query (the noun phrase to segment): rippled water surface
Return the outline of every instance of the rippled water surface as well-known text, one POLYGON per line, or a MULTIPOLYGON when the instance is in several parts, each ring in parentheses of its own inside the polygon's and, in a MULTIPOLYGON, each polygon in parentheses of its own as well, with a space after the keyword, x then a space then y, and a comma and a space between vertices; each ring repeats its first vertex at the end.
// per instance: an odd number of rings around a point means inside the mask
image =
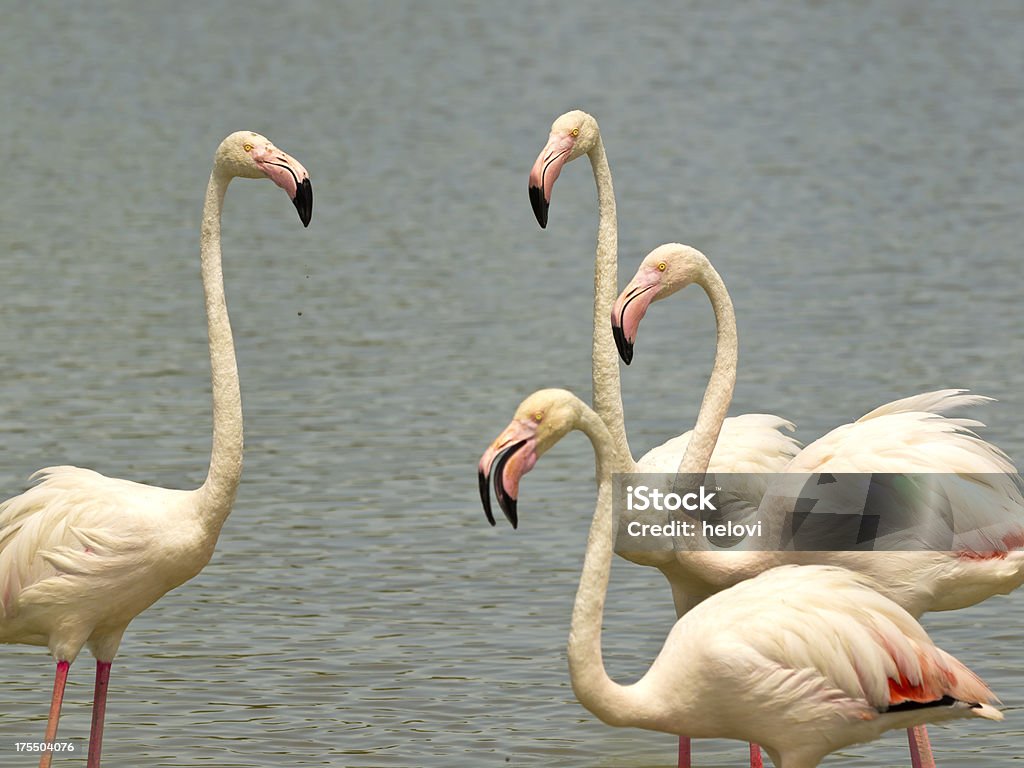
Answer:
MULTIPOLYGON (((668 766, 675 757, 672 736, 605 727, 574 702, 563 651, 593 498, 591 447, 579 436, 554 449, 522 486, 520 531, 486 526, 476 496, 475 461, 525 395, 541 386, 566 386, 589 398, 595 193, 585 160, 563 170, 546 232, 538 229, 527 201, 526 176, 555 116, 578 105, 599 117, 618 193, 622 282, 646 251, 665 241, 688 241, 711 256, 734 294, 741 331, 741 373, 732 412, 769 411, 795 419, 805 441, 890 399, 937 387, 965 387, 999 398, 982 412, 989 438, 1024 460, 1021 230, 1024 10, 1018 3, 644 3, 462 3, 260 2, 241 3, 15 2, 0 26, 0 154, 7 177, 0 229, 5 269, 0 334, 5 373, 0 408, 0 493, 15 495, 37 467, 67 462, 146 482, 189 488, 203 480, 209 448, 209 381, 196 234, 211 154, 224 134, 242 128, 264 132, 311 169, 316 197, 313 225, 304 232, 285 198, 269 185, 237 181, 227 199, 222 246, 247 418, 245 479, 211 565, 132 623, 113 669, 105 766, 375 766, 668 766)), ((941 766, 999 767, 1022 755, 1024 595, 925 619, 934 637, 988 679, 1008 708, 1005 723, 964 722, 932 731, 941 766)), ((694 288, 658 309, 623 380, 631 441, 637 454, 690 426, 713 355, 713 317, 694 288)), ((646 670, 673 619, 669 593, 659 573, 617 561, 606 615, 605 656, 611 675, 626 682, 646 670)), ((8 752, 12 740, 42 736, 53 668, 43 648, 0 648, 0 765, 33 764, 8 752)), ((93 663, 85 654, 73 668, 60 732, 85 748, 93 663)), ((828 759, 828 766, 906 765, 900 734, 828 759)), ((700 766, 739 765, 746 753, 739 743, 698 743, 700 766)))

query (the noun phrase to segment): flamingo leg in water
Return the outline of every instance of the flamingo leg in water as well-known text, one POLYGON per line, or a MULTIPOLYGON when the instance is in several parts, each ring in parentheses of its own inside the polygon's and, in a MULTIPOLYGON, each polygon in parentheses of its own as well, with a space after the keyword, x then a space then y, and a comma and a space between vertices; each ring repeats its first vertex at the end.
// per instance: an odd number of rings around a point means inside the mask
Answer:
MULTIPOLYGON (((687 737, 680 737, 678 751, 678 768, 691 768, 691 740, 687 737)), ((759 746, 755 744, 749 744, 750 764, 750 768, 764 768, 763 760, 759 746)))
POLYGON ((920 725, 907 730, 913 768, 936 768, 934 759, 927 731, 925 725, 920 725))
POLYGON ((105 713, 107 692, 112 662, 105 662, 97 660, 92 721, 88 753, 87 768, 100 768, 100 759, 102 747, 102 737, 105 713))
POLYGON ((751 743, 749 746, 750 754, 750 768, 764 768, 764 766, 761 751, 759 745, 751 743))
POLYGON ((691 768, 691 740, 687 737, 680 735, 678 745, 678 768, 691 768))
MULTIPOLYGON (((56 737, 57 729, 70 662, 62 660, 57 663, 53 692, 46 730, 43 742, 52 743, 56 737)), ((50 768, 53 752, 48 750, 43 752, 40 759, 39 768, 50 768)))

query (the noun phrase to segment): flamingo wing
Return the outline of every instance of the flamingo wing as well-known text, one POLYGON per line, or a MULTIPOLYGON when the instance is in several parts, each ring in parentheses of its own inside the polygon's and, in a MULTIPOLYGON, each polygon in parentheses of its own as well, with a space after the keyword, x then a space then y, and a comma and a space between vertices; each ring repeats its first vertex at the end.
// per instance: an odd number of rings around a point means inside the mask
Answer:
POLYGON ((33 475, 36 484, 23 493, 0 504, 0 619, 14 619, 26 604, 63 600, 82 585, 79 577, 97 577, 109 582, 121 576, 127 584, 140 578, 146 569, 146 560, 161 532, 152 522, 171 497, 184 493, 107 477, 91 470, 68 466, 57 466, 41 470, 33 475))
POLYGON ((875 409, 857 421, 838 427, 806 447, 786 466, 786 473, 886 473, 911 475, 910 482, 888 485, 887 502, 901 504, 901 526, 922 541, 950 541, 948 549, 966 557, 1004 557, 1008 552, 1024 545, 1024 502, 1021 479, 1014 464, 1002 450, 980 437, 973 429, 985 426, 977 420, 947 415, 955 409, 988 402, 990 398, 965 394, 963 390, 941 390, 895 401, 875 409))
POLYGON ((923 412, 941 415, 945 415, 957 410, 993 402, 993 398, 981 395, 974 395, 963 389, 945 389, 922 393, 893 401, 882 405, 860 418, 858 421, 867 421, 882 416, 896 413, 917 412, 923 412))
MULTIPOLYGON (((935 646, 917 621, 897 604, 871 589, 869 579, 842 568, 827 566, 786 566, 775 568, 706 599, 678 623, 715 627, 713 646, 726 654, 729 648, 742 648, 752 689, 764 690, 766 695, 788 699, 779 706, 838 706, 859 720, 905 708, 961 702, 980 707, 996 700, 990 689, 962 663, 935 646)), ((983 716, 1001 717, 997 711, 989 707, 983 716)), ((706 648, 713 636, 702 638, 706 648)))

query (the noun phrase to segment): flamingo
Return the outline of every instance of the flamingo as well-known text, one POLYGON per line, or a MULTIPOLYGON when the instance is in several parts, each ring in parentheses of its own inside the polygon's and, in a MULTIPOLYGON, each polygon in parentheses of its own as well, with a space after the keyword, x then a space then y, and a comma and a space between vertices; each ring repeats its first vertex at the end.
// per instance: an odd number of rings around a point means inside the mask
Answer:
MULTIPOLYGON (((894 401, 873 410, 854 423, 838 427, 802 450, 786 467, 787 472, 814 473, 833 472, 934 473, 947 498, 961 500, 955 514, 967 530, 996 531, 985 539, 954 552, 680 552, 677 578, 686 584, 688 593, 698 600, 784 562, 834 564, 866 574, 873 586, 917 618, 927 611, 959 609, 1013 590, 1024 583, 1024 509, 1016 468, 1004 453, 971 431, 982 423, 946 415, 960 408, 988 402, 989 398, 965 394, 965 390, 940 390, 894 401), (973 481, 969 504, 953 485, 957 475, 970 475, 973 481)), ((695 282, 705 290, 714 308, 718 327, 716 361, 688 448, 678 469, 682 473, 703 473, 730 400, 736 375, 737 341, 735 318, 724 282, 704 255, 686 245, 666 244, 650 252, 615 303, 611 316, 614 335, 624 358, 631 356, 639 325, 650 305, 695 282)), ((933 768, 934 762, 926 731, 917 727, 908 734, 913 765, 933 768)), ((772 510, 761 509, 758 516, 770 518, 772 510)))
MULTIPOLYGON (((68 669, 86 643, 96 660, 95 689, 87 768, 99 768, 107 691, 112 662, 129 622, 169 591, 197 575, 210 560, 221 529, 231 509, 240 479, 243 447, 241 402, 235 355, 223 284, 220 242, 221 216, 226 189, 233 177, 269 179, 288 193, 305 227, 312 216, 312 187, 305 167, 257 133, 244 131, 231 134, 217 148, 205 198, 200 243, 201 274, 205 295, 212 377, 213 417, 212 451, 207 478, 199 489, 187 491, 156 487, 105 476, 89 469, 67 466, 48 467, 35 473, 36 485, 0 505, 0 642, 47 646, 57 665, 45 741, 55 740, 68 669)), ((39 768, 50 766, 52 752, 44 751, 39 768)))
MULTIPOLYGON (((817 565, 778 566, 708 598, 678 619, 649 670, 633 685, 620 685, 607 676, 601 652, 601 628, 613 549, 613 520, 610 489, 598 500, 574 606, 568 646, 569 670, 574 693, 583 706, 609 725, 636 727, 695 737, 733 738, 763 745, 777 768, 813 768, 828 754, 845 746, 875 739, 887 730, 966 717, 1002 720, 991 690, 964 665, 935 646, 915 619, 895 602, 875 591, 869 578, 840 567, 817 565)), ((515 505, 521 478, 551 446, 573 430, 580 430, 592 441, 598 466, 622 461, 604 420, 568 391, 551 389, 534 393, 520 405, 511 423, 485 451, 478 469, 492 481, 500 506, 515 505)), ((601 485, 611 485, 610 473, 598 470, 601 485)))
MULTIPOLYGON (((580 110, 572 110, 558 117, 552 125, 548 141, 533 165, 529 179, 529 197, 539 225, 546 229, 553 186, 565 164, 585 154, 590 160, 597 188, 598 226, 594 284, 595 290, 592 352, 593 406, 608 425, 618 452, 631 459, 624 472, 674 472, 695 432, 688 431, 653 448, 634 462, 626 433, 616 346, 607 322, 617 292, 617 227, 616 204, 611 175, 598 123, 593 116, 580 110)), ((744 414, 724 420, 710 462, 710 471, 722 473, 747 473, 752 479, 781 472, 800 449, 800 444, 784 431, 792 432, 796 428, 792 422, 772 414, 744 414)), ((696 601, 673 570, 671 560, 656 556, 663 553, 622 551, 621 555, 635 563, 659 568, 670 584, 677 616, 683 615, 696 601)), ((679 767, 688 768, 690 764, 690 743, 684 739, 679 743, 679 767)), ((753 485, 746 489, 753 507, 757 505, 765 487, 753 485)), ((760 753, 751 747, 751 768, 760 768, 760 753)))

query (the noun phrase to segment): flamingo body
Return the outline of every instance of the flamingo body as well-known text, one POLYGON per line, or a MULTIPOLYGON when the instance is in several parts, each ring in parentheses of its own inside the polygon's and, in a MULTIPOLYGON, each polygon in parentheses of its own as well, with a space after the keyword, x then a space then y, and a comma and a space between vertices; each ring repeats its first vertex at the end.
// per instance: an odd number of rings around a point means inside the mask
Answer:
POLYGON ((39 484, 0 505, 0 642, 48 645, 54 658, 73 661, 87 640, 97 659, 111 661, 128 622, 167 592, 196 575, 211 558, 217 538, 205 531, 197 514, 195 492, 155 487, 106 476, 88 469, 61 465, 38 471, 39 484))
POLYGON ((652 700, 666 702, 668 731, 696 737, 737 737, 764 745, 776 766, 815 765, 826 755, 852 743, 873 740, 889 730, 964 717, 1003 718, 989 703, 994 695, 970 670, 932 643, 919 624, 897 604, 872 589, 869 580, 847 569, 821 565, 782 565, 716 594, 689 611, 676 624, 647 674, 637 684, 652 700), (700 691, 681 696, 679 690, 700 691))
POLYGON ((868 578, 837 567, 788 565, 774 568, 708 598, 676 623, 654 663, 637 685, 644 695, 666 707, 666 730, 695 737, 737 737, 765 746, 776 765, 816 765, 827 754, 849 744, 870 741, 889 730, 969 716, 1002 719, 1002 714, 989 705, 995 696, 967 667, 934 645, 912 615, 875 591, 868 578), (694 701, 693 690, 703 693, 694 701))

